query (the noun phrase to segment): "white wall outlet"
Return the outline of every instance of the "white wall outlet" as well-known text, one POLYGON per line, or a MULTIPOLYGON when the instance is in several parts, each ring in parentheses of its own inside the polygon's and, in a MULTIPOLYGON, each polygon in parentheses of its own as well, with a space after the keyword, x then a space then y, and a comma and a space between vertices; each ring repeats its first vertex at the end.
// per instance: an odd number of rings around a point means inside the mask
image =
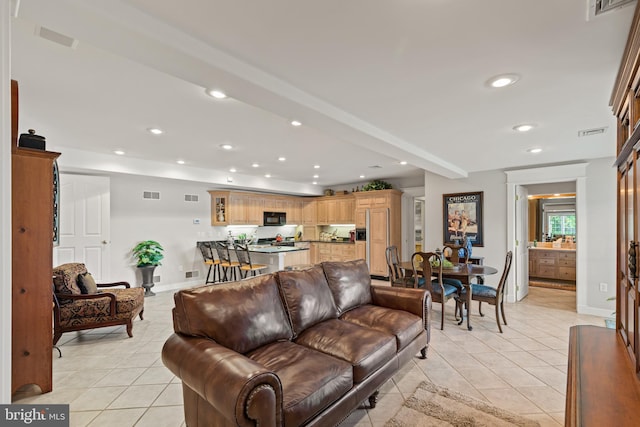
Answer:
POLYGON ((599 285, 600 291, 603 292, 607 292, 608 288, 608 284, 603 282, 602 281, 599 285))
POLYGON ((198 225, 200 224, 200 220, 199 218, 195 218, 194 220, 193 218, 193 223, 194 225, 198 225))

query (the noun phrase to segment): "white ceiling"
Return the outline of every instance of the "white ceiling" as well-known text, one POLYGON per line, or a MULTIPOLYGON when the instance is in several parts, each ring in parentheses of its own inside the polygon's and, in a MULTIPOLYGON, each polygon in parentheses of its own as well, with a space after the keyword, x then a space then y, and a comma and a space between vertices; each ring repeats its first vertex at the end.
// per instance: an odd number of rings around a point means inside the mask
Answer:
POLYGON ((615 155, 615 122, 608 104, 634 10, 633 4, 587 20, 589 0, 482 0, 396 0, 392 1, 350 0, 298 1, 140 0, 20 0, 12 27, 12 76, 20 84, 20 132, 32 127, 47 138, 47 149, 62 151, 61 162, 70 168, 176 177, 226 185, 228 175, 236 186, 303 194, 319 193, 325 186, 416 176, 427 170, 455 179, 472 172, 568 162, 615 155), (36 24, 79 40, 76 50, 35 36, 36 24), (515 85, 500 89, 488 88, 486 80, 501 73, 517 73, 522 77, 515 85), (205 88, 220 88, 231 97, 217 101, 204 93, 205 88), (578 130, 607 127, 605 134, 578 138, 578 130), (535 122, 537 128, 526 134, 513 131, 513 125, 535 122), (155 126, 166 131, 155 137, 145 130, 155 126), (544 150, 536 156, 525 151, 535 146, 544 150), (298 118, 304 126, 290 127, 289 120, 298 118), (221 143, 231 143, 235 150, 221 151, 221 143), (114 156, 117 149, 127 152, 125 156, 114 156), (316 172, 318 185, 311 185, 316 172))

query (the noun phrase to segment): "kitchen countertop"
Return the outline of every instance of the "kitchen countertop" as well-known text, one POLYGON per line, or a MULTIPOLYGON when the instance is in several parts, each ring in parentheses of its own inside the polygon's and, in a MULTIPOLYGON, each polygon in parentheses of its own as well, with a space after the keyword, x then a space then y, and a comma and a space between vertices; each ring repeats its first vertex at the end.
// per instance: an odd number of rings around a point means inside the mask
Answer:
POLYGON ((302 248, 291 246, 283 246, 261 245, 249 245, 248 248, 250 252, 270 254, 288 252, 297 251, 310 250, 307 248, 302 248))
POLYGON ((577 250, 574 248, 562 248, 544 247, 529 247, 529 249, 534 250, 538 250, 557 251, 570 251, 574 252, 577 250))

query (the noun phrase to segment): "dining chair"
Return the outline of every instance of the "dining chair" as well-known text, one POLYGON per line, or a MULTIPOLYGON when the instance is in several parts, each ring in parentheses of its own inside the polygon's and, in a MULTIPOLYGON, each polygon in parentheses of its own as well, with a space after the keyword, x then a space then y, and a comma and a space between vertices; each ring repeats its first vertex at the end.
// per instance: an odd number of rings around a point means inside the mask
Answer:
MULTIPOLYGON (((448 283, 443 280, 443 258, 442 253, 430 252, 417 252, 412 255, 411 262, 413 270, 414 287, 418 288, 422 287, 427 289, 431 294, 433 301, 441 303, 441 330, 444 330, 444 312, 446 303, 449 299, 460 296, 460 289, 452 284, 448 283), (418 276, 417 265, 421 265, 422 275, 418 276), (435 279, 433 277, 435 272, 435 279)), ((457 304, 456 306, 456 315, 457 313, 457 304)))
POLYGON ((268 266, 264 264, 256 264, 252 263, 247 245, 236 244, 234 247, 237 259, 239 263, 239 270, 242 278, 246 278, 249 272, 251 272, 252 276, 256 276, 256 272, 259 272, 268 268, 268 266))
POLYGON ((386 261, 388 266, 390 285, 398 287, 414 287, 413 271, 407 271, 399 266, 400 263, 397 246, 388 246, 385 251, 386 261))
MULTIPOLYGON (((503 333, 500 322, 500 318, 499 314, 501 314, 504 325, 507 325, 504 309, 504 290, 507 278, 509 274, 512 262, 512 251, 507 251, 503 272, 496 288, 482 284, 471 284, 472 294, 472 300, 479 301, 479 312, 480 316, 485 317, 481 310, 481 305, 483 301, 495 307, 496 320, 500 333, 503 333)), ((456 312, 462 313, 462 305, 466 298, 466 290, 464 289, 457 301, 456 308, 456 312)), ((469 312, 469 307, 467 307, 467 315, 469 312)))
POLYGON ((236 271, 240 265, 238 261, 231 261, 230 253, 228 245, 225 243, 217 241, 216 244, 216 249, 220 263, 220 267, 222 268, 223 276, 222 281, 237 280, 236 271))
POLYGON ((215 242, 198 242, 197 245, 201 252, 204 262, 205 266, 209 266, 205 282, 205 284, 211 283, 215 283, 217 281, 221 281, 220 266, 220 260, 215 258, 213 252, 213 247, 215 244, 215 242), (213 276, 211 281, 209 281, 212 272, 213 270, 213 276))

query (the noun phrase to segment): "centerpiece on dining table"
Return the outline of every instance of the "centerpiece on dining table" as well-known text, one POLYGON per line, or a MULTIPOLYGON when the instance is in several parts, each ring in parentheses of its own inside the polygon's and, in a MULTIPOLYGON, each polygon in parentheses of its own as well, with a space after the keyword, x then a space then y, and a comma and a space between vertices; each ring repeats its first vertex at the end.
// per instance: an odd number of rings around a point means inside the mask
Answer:
POLYGON ((430 262, 432 268, 439 268, 441 260, 442 260, 442 269, 444 270, 448 269, 451 270, 456 269, 460 266, 458 266, 454 264, 450 261, 445 258, 440 259, 432 259, 430 262))

